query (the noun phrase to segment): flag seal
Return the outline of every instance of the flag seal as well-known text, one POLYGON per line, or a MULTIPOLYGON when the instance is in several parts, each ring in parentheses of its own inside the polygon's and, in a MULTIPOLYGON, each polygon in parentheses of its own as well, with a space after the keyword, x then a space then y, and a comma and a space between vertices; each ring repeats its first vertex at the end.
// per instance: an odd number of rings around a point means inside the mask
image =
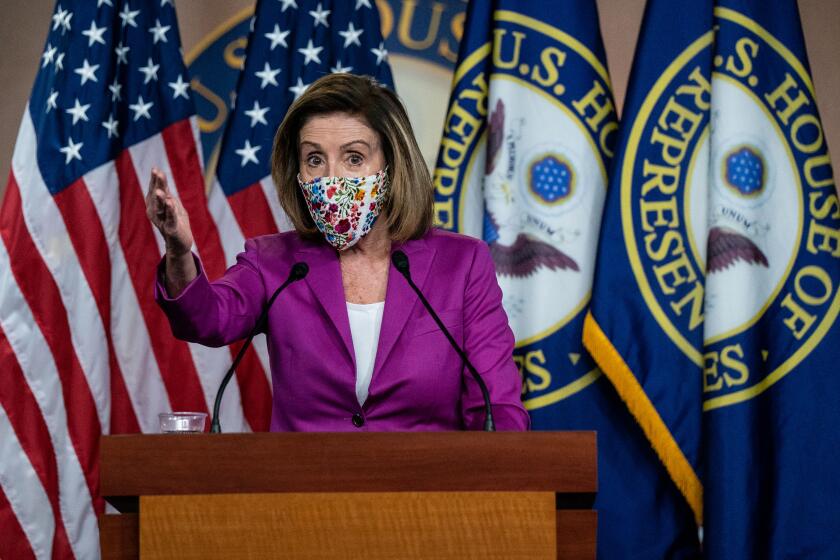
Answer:
POLYGON ((582 348, 580 333, 590 296, 599 225, 590 216, 600 215, 606 193, 607 172, 618 127, 607 70, 597 56, 576 38, 544 22, 511 10, 494 11, 492 40, 478 44, 456 69, 452 97, 434 177, 436 191, 435 218, 438 226, 484 238, 490 247, 504 296, 503 303, 516 339, 516 360, 524 376, 525 406, 531 410, 553 404, 581 391, 601 375, 582 348))
POLYGON ((672 343, 703 371, 704 411, 737 404, 759 395, 792 371, 821 341, 837 317, 840 306, 837 279, 831 273, 840 257, 840 216, 825 139, 815 107, 813 86, 803 65, 784 44, 749 17, 730 9, 716 8, 716 31, 704 34, 675 59, 648 94, 635 121, 621 167, 622 224, 631 268, 650 312, 672 343), (726 105, 726 115, 714 109, 726 105))

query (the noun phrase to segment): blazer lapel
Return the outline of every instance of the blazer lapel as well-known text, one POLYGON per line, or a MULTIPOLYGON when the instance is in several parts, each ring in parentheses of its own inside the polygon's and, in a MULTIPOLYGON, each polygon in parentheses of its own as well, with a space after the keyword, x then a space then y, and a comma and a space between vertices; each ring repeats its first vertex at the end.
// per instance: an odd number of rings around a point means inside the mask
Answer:
MULTIPOLYGON (((384 312, 381 326, 372 379, 376 378, 378 371, 382 368, 406 324, 415 306, 422 306, 421 302, 409 285, 406 279, 391 264, 389 269, 384 312)), ((429 272, 435 251, 423 238, 393 247, 392 251, 403 250, 409 258, 411 276, 415 284, 422 290, 429 272)))
POLYGON ((352 341, 342 280, 339 260, 331 247, 318 245, 306 245, 295 252, 299 259, 307 263, 310 269, 305 280, 336 329, 352 362, 355 366, 355 355, 352 341))

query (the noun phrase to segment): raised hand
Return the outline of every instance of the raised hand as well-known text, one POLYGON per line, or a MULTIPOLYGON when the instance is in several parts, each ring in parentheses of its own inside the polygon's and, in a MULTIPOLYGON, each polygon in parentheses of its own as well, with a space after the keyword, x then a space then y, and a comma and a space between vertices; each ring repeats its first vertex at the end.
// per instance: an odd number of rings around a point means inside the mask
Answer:
POLYGON ((152 223, 161 233, 164 239, 166 248, 166 287, 171 296, 177 296, 188 283, 197 276, 197 270, 191 252, 193 238, 187 213, 180 201, 170 193, 165 176, 159 169, 153 168, 148 191, 145 199, 147 216, 152 223))
POLYGON ((153 168, 146 198, 146 213, 151 222, 163 235, 166 245, 167 255, 179 256, 190 252, 193 242, 193 238, 187 213, 179 200, 170 193, 165 176, 160 170, 153 168))

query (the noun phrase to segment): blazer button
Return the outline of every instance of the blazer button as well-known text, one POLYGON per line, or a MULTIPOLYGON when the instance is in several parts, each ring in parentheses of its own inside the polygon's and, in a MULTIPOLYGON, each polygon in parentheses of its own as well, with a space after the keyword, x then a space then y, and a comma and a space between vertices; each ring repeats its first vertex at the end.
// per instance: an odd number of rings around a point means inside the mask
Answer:
POLYGON ((357 413, 352 416, 352 422, 355 427, 359 428, 363 426, 365 422, 363 417, 359 414, 357 413))

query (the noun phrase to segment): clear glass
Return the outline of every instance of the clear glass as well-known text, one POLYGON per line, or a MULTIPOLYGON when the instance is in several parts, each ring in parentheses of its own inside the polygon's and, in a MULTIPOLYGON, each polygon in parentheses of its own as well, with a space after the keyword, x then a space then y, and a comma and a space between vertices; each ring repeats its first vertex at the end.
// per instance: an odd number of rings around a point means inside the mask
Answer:
POLYGON ((200 433, 204 431, 208 414, 203 412, 171 412, 159 414, 160 433, 200 433))

